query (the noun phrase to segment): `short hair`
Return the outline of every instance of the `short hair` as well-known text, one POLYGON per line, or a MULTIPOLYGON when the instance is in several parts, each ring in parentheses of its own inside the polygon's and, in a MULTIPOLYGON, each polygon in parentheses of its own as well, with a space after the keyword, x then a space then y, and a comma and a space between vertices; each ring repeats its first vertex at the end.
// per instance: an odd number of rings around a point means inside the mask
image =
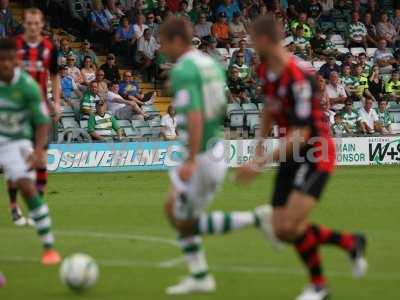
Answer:
POLYGON ((279 41, 283 38, 283 34, 282 30, 274 18, 270 15, 266 16, 262 16, 257 18, 253 24, 251 29, 252 33, 256 36, 266 36, 271 40, 276 43, 281 42, 279 41))
POLYGON ((180 18, 180 19, 175 17, 171 17, 166 20, 166 22, 161 25, 160 30, 160 36, 169 41, 171 41, 179 37, 185 44, 190 45, 192 44, 193 32, 191 24, 187 20, 180 18))
POLYGON ((40 16, 42 21, 44 21, 44 15, 42 11, 38 8, 32 7, 33 8, 29 8, 24 10, 23 19, 25 20, 27 15, 29 14, 30 15, 38 15, 40 16))
POLYGON ((1 38, 0 41, 0 51, 16 51, 16 49, 17 49, 15 40, 12 38, 1 38))

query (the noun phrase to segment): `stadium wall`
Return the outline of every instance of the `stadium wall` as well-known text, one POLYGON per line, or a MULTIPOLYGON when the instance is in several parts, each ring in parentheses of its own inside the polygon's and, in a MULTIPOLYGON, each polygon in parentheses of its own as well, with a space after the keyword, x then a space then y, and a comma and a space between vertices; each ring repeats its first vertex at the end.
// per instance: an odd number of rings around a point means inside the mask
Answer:
MULTIPOLYGON (((132 142, 130 143, 100 143, 78 144, 52 144, 49 149, 48 166, 50 171, 59 173, 66 172, 107 172, 130 171, 159 170, 165 170, 178 164, 181 155, 179 142, 132 142)), ((370 137, 357 137, 335 138, 338 165, 351 165, 355 166, 364 165, 400 164, 400 135, 398 136, 370 137)), ((225 159, 231 167, 237 167, 252 158, 257 141, 253 140, 225 140, 225 153, 223 157, 216 159, 225 159)), ((279 139, 266 139, 264 145, 267 152, 271 150, 279 144, 279 139)))

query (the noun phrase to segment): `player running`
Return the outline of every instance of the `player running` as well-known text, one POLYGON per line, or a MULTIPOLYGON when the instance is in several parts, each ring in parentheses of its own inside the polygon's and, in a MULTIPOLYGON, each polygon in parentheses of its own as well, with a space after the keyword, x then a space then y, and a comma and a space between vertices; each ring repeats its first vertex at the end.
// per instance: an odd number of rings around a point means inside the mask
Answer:
POLYGON ((170 172, 171 186, 171 191, 165 206, 167 216, 178 233, 181 248, 185 256, 190 275, 174 286, 168 287, 166 293, 172 295, 213 292, 216 286, 213 276, 209 274, 208 267, 202 245, 201 235, 210 234, 220 234, 249 226, 257 226, 259 218, 255 212, 235 212, 227 213, 216 211, 206 215, 203 211, 211 201, 216 191, 224 179, 227 168, 227 164, 224 158, 224 146, 220 139, 220 131, 226 107, 225 86, 225 75, 224 71, 217 62, 192 47, 192 34, 191 27, 185 20, 172 18, 165 22, 160 29, 160 35, 162 50, 176 64, 171 72, 170 81, 173 94, 173 104, 176 109, 179 135, 186 147, 186 158, 182 164, 170 172))
POLYGON ((310 273, 311 284, 295 299, 300 300, 322 300, 328 297, 327 283, 322 271, 319 247, 328 244, 338 246, 348 253, 353 264, 353 276, 358 277, 364 276, 367 270, 367 263, 364 257, 366 240, 363 235, 343 233, 309 222, 309 214, 316 204, 335 166, 335 151, 333 142, 319 106, 320 98, 317 92, 314 77, 305 67, 303 63, 287 52, 281 44, 283 34, 277 23, 271 17, 261 17, 253 24, 252 33, 253 44, 263 61, 260 71, 261 78, 264 83, 265 107, 262 117, 261 137, 254 160, 238 170, 237 177, 242 182, 250 182, 270 161, 280 161, 272 202, 273 209, 272 218, 262 219, 262 228, 266 230, 267 236, 279 239, 293 245, 310 273), (284 131, 280 141, 280 147, 269 156, 261 151, 262 138, 267 136, 274 121, 284 131))
MULTIPOLYGON (((48 107, 52 114, 55 122, 57 123, 60 109, 60 96, 59 79, 57 75, 57 58, 56 49, 52 42, 46 37, 41 34, 44 26, 44 17, 41 11, 35 7, 25 10, 23 23, 24 33, 16 38, 16 42, 18 50, 18 58, 22 64, 22 68, 38 82, 41 88, 42 98, 48 107), (54 106, 47 98, 47 92, 48 76, 49 72, 51 77, 54 106)), ((30 224, 31 220, 23 217, 17 203, 17 189, 14 183, 8 180, 8 191, 10 203, 10 208, 13 222, 18 226, 22 226, 30 224)), ((36 187, 40 195, 43 195, 47 182, 47 162, 45 159, 41 164, 37 166, 36 173, 36 187)), ((47 150, 47 142, 45 146, 47 150)))
POLYGON ((47 142, 49 123, 47 108, 42 101, 42 96, 38 85, 29 75, 16 66, 18 62, 15 42, 10 39, 0 39, 0 164, 5 174, 11 181, 15 182, 25 201, 44 248, 41 262, 46 265, 57 264, 60 260, 59 254, 53 249, 54 239, 51 229, 51 221, 48 208, 37 191, 33 182, 31 170, 44 163, 47 157, 44 148, 47 142), (34 142, 34 148, 32 152, 32 138, 34 142))

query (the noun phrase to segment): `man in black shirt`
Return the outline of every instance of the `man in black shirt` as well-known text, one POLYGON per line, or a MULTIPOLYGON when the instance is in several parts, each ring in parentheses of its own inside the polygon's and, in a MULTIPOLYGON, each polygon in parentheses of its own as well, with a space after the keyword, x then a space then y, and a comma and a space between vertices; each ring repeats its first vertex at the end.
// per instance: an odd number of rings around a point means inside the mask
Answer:
POLYGON ((117 68, 115 60, 115 55, 111 53, 110 52, 107 56, 107 62, 100 66, 100 69, 104 71, 105 77, 105 79, 109 81, 110 82, 119 82, 121 78, 120 77, 119 69, 117 68))

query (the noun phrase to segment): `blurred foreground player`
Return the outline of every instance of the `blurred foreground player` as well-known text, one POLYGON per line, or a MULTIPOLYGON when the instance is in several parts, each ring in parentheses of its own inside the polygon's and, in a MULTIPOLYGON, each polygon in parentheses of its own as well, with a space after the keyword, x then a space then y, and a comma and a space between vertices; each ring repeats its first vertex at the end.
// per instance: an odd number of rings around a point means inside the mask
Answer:
POLYGON ((193 48, 191 27, 186 20, 171 18, 160 27, 160 35, 162 51, 173 61, 177 62, 171 72, 170 78, 179 136, 185 146, 186 152, 185 160, 170 173, 171 185, 171 190, 165 206, 167 217, 177 232, 181 249, 185 256, 190 275, 175 285, 167 288, 167 294, 175 295, 213 292, 216 287, 215 280, 209 272, 205 255, 202 246, 201 236, 209 234, 221 234, 246 227, 258 225, 259 216, 254 211, 234 212, 228 212, 215 211, 208 214, 203 212, 212 200, 216 191, 224 180, 228 166, 224 156, 224 146, 220 137, 220 127, 223 121, 226 108, 225 81, 225 73, 219 64, 210 57, 193 48))
POLYGON ((367 263, 364 257, 366 242, 364 235, 342 233, 309 222, 309 214, 317 203, 326 184, 335 166, 335 148, 327 126, 323 119, 323 114, 319 106, 320 98, 316 88, 314 76, 304 63, 287 52, 281 44, 283 35, 277 23, 271 17, 261 17, 253 24, 252 33, 253 44, 263 62, 259 71, 263 83, 266 100, 262 117, 261 138, 257 148, 255 158, 246 165, 239 169, 237 176, 238 180, 245 183, 250 181, 263 170, 268 162, 280 161, 272 202, 273 209, 271 218, 261 219, 262 227, 266 232, 266 236, 292 244, 309 271, 311 283, 296 299, 301 300, 323 300, 329 296, 326 280, 322 271, 319 247, 326 244, 338 246, 347 252, 353 264, 353 276, 358 277, 364 276, 367 270, 367 263), (280 147, 270 155, 263 153, 262 148, 263 139, 270 131, 274 121, 281 130, 280 147))
MULTIPOLYGON (((19 62, 22 64, 22 69, 26 71, 31 77, 35 79, 41 88, 42 100, 47 106, 52 115, 55 122, 59 121, 58 120, 60 109, 60 88, 59 79, 57 75, 57 58, 56 49, 52 42, 46 37, 41 34, 44 26, 44 17, 41 11, 36 8, 31 8, 24 11, 24 22, 23 20, 24 33, 16 38, 19 62), (53 103, 47 98, 48 75, 49 73, 52 84, 53 103)), ((32 225, 32 221, 28 218, 23 217, 17 203, 17 187, 10 181, 8 181, 8 189, 12 219, 17 226, 23 226, 28 224, 32 225)), ((47 182, 47 162, 45 159, 36 169, 36 187, 40 195, 43 195, 47 182)), ((44 147, 47 149, 47 142, 44 147)))
POLYGON ((41 262, 46 265, 57 264, 60 260, 59 254, 53 250, 54 238, 51 229, 51 221, 48 208, 37 191, 32 178, 32 171, 42 164, 47 158, 44 148, 47 142, 50 121, 47 108, 42 101, 41 93, 38 84, 26 73, 17 67, 17 57, 15 41, 10 39, 0 39, 0 165, 8 179, 16 184, 16 186, 21 192, 44 248, 41 262), (35 143, 33 147, 32 138, 35 143))

